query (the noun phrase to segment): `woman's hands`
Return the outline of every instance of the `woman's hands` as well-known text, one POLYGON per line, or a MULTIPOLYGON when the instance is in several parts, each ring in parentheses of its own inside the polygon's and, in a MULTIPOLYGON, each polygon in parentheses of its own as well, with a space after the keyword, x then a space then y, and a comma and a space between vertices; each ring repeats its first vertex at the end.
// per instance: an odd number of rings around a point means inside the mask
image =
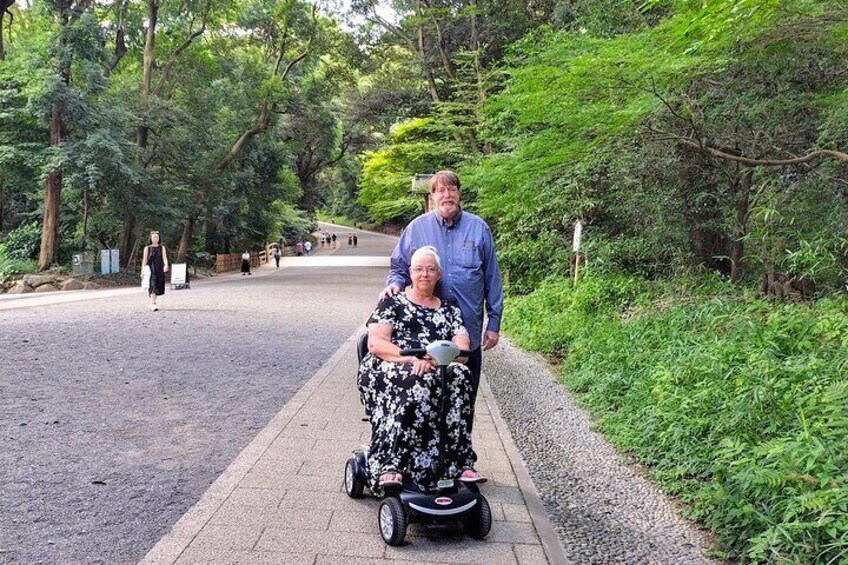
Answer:
POLYGON ((391 342, 391 337, 393 330, 393 326, 389 324, 372 323, 368 327, 368 349, 371 354, 385 361, 396 363, 403 363, 408 365, 412 365, 412 374, 420 376, 437 368, 436 362, 428 357, 422 359, 412 356, 401 355, 402 348, 391 342))
POLYGON ((433 360, 429 358, 420 359, 413 357, 409 357, 407 362, 413 365, 412 373, 416 375, 420 376, 429 371, 435 370, 437 366, 433 360))

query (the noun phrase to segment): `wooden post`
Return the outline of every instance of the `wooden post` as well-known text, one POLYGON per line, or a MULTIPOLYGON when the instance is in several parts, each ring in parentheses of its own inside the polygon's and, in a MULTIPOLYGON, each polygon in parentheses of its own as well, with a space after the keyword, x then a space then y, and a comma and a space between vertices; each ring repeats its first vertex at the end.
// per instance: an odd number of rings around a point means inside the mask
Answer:
POLYGON ((574 272, 574 276, 573 283, 576 288, 579 278, 580 257, 580 253, 575 253, 574 272))

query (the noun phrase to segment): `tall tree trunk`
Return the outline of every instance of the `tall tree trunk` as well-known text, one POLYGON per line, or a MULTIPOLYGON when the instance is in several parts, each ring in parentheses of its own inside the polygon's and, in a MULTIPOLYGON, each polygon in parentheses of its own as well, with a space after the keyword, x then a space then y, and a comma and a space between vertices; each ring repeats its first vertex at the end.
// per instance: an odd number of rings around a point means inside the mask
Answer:
POLYGON ((473 60, 475 72, 476 83, 478 94, 478 102, 480 109, 486 104, 486 96, 484 80, 482 74, 482 66, 480 56, 481 48, 479 40, 478 18, 479 6, 479 0, 474 0, 471 15, 471 49, 474 55, 473 60))
POLYGON ((89 204, 88 191, 86 187, 83 191, 83 209, 82 226, 82 230, 83 238, 86 238, 88 234, 87 232, 89 211, 89 204))
POLYGON ((140 259, 137 254, 138 249, 141 238, 137 237, 134 242, 130 254, 130 258, 127 264, 127 271, 134 271, 137 260, 140 259))
POLYGON ((193 216, 188 218, 184 224, 182 234, 175 263, 186 263, 187 253, 190 247, 190 243, 193 236, 193 230, 195 222, 195 218, 193 216))
POLYGON ((4 40, 3 34, 5 26, 5 18, 8 13, 10 22, 8 29, 10 29, 13 21, 13 15, 9 9, 14 4, 15 0, 0 0, 0 60, 6 60, 4 40))
POLYGON ((5 12, 4 10, 0 10, 0 61, 5 60, 5 51, 3 35, 4 30, 5 12))
POLYGON ((422 69, 428 84, 428 89, 432 100, 437 103, 441 101, 436 85, 434 74, 427 60, 427 55, 425 45, 425 36, 423 24, 418 24, 418 53, 422 65, 422 69))
MULTIPOLYGON (((146 124, 150 92, 152 84, 153 70, 155 61, 154 54, 159 5, 159 0, 148 0, 147 4, 148 8, 146 36, 143 57, 143 68, 142 81, 140 87, 140 104, 142 115, 137 131, 136 165, 143 168, 148 144, 149 128, 146 124)), ((131 247, 134 240, 139 236, 137 232, 136 201, 138 194, 137 188, 133 187, 130 194, 130 198, 124 210, 123 223, 119 245, 120 253, 124 260, 124 267, 130 267, 132 252, 131 247)))
POLYGON ((422 2, 429 12, 430 18, 434 25, 437 35, 437 43, 443 67, 448 77, 452 80, 457 81, 456 71, 448 51, 448 47, 446 35, 442 28, 436 15, 435 10, 429 0, 422 0, 422 2))
MULTIPOLYGON (((45 196, 44 209, 38 266, 39 270, 46 270, 59 261, 61 192, 62 188, 62 172, 60 168, 56 168, 48 173, 45 185, 45 196)), ((63 99, 60 95, 52 106, 51 113, 49 146, 54 147, 59 147, 67 136, 65 114, 67 110, 63 99)), ((58 65, 57 73, 67 88, 70 84, 71 57, 60 56, 58 65)), ((71 12, 72 3, 68 1, 58 6, 57 10, 61 28, 66 28, 70 25, 72 16, 71 12)), ((61 47, 66 47, 66 34, 61 32, 58 39, 61 47)))
MULTIPOLYGON (((132 253, 130 247, 137 232, 134 209, 134 199, 132 199, 126 205, 123 212, 123 218, 120 238, 118 246, 125 268, 129 268, 132 253)), ((132 189, 134 193, 136 189, 132 189)))
POLYGON ((0 173, 0 233, 2 233, 4 227, 5 205, 5 184, 4 177, 0 173))
MULTIPOLYGON (((484 121, 484 110, 487 99, 480 54, 481 54, 481 48, 479 40, 478 18, 479 6, 479 0, 474 0, 471 12, 471 48, 473 55, 473 62, 477 92, 477 102, 474 107, 475 111, 475 116, 478 126, 478 131, 482 128, 484 121)), ((491 154, 493 150, 489 143, 484 143, 481 151, 485 154, 491 154)), ((477 143, 476 136, 472 133, 474 137, 474 147, 477 148, 477 143)))
POLYGON ((206 253, 214 254, 218 248, 217 243, 217 223, 211 220, 212 214, 211 210, 207 209, 206 217, 204 221, 205 230, 205 244, 204 248, 206 253))
MULTIPOLYGON (((56 168, 49 173, 46 180, 44 209, 40 249, 38 265, 39 270, 46 270, 58 262, 60 209, 61 203, 62 177, 61 169, 56 168)), ((50 125, 50 147, 56 147, 60 145, 64 137, 65 132, 64 123, 64 105, 58 101, 53 107, 50 125)))
MULTIPOLYGON (((159 0, 148 0, 148 23, 146 31, 146 38, 143 56, 143 71, 141 87, 141 97, 144 102, 151 88, 154 62, 154 53, 156 33, 156 27, 158 19, 159 0)), ((141 135, 141 127, 138 134, 141 135)))
POLYGON ((743 275, 744 239, 747 235, 747 225, 750 212, 750 200, 753 177, 753 169, 747 169, 738 181, 734 182, 736 215, 734 228, 730 245, 731 272, 730 277, 733 282, 739 282, 743 275))

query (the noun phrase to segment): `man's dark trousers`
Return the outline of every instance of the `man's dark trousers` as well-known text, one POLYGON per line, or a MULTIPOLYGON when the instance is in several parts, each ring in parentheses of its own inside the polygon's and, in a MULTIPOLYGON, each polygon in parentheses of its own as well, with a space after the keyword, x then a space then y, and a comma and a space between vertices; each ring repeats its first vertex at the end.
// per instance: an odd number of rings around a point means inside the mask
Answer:
MULTIPOLYGON (((473 413, 476 401, 476 398, 480 381, 482 364, 482 347, 478 347, 470 353, 467 365, 471 372, 471 401, 472 413, 473 413)), ((473 417, 472 419, 472 429, 473 427, 473 417)), ((469 432, 473 431, 469 428, 469 432)))

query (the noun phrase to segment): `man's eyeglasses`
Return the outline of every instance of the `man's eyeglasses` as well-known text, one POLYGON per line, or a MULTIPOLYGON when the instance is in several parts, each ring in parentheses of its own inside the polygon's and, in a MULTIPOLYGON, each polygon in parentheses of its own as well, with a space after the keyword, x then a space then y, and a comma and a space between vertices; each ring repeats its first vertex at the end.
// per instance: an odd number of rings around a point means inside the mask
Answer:
POLYGON ((412 267, 411 270, 413 273, 419 275, 425 272, 432 275, 438 273, 440 270, 436 267, 424 267, 418 266, 416 267, 412 267))
POLYGON ((441 194, 448 193, 455 194, 459 193, 459 188, 455 186, 451 185, 452 186, 439 185, 433 189, 433 193, 441 194))

